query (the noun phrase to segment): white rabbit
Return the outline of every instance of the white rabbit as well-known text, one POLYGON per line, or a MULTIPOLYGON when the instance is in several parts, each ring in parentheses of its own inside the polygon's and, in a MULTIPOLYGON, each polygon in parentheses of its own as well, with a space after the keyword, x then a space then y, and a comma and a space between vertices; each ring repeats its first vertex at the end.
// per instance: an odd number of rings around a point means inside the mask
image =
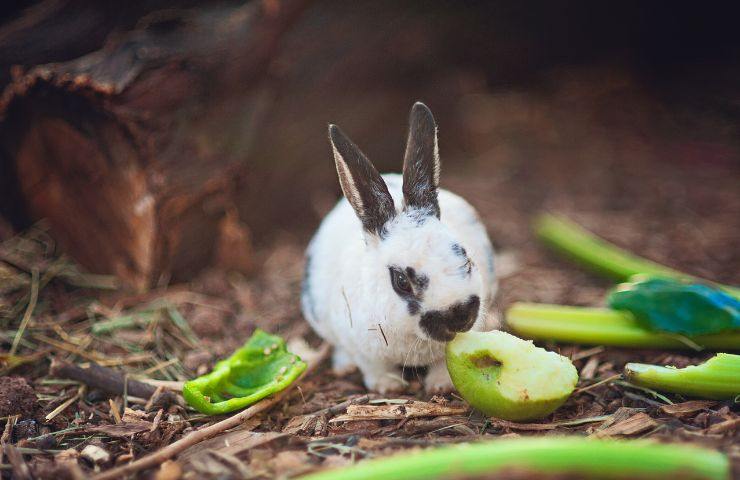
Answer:
POLYGON ((493 249, 485 228, 473 207, 459 196, 438 187, 440 171, 436 125, 431 111, 419 101, 412 108, 402 176, 397 174, 380 175, 363 153, 334 125, 329 125, 329 136, 340 183, 345 196, 324 219, 307 250, 302 296, 302 312, 317 333, 334 346, 333 367, 339 373, 358 367, 362 373, 366 387, 383 393, 402 389, 401 366, 429 366, 424 383, 427 391, 450 390, 452 385, 444 360, 444 345, 458 332, 483 329, 488 308, 496 291, 493 261, 493 249))

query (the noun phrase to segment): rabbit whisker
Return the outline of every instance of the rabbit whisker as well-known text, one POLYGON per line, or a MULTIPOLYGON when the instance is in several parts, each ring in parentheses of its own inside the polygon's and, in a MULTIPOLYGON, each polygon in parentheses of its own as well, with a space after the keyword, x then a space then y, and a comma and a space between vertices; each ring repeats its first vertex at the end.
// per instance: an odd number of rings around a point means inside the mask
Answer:
POLYGON ((413 357, 413 353, 418 345, 421 339, 417 338, 412 344, 408 350, 406 355, 405 356, 404 361, 402 367, 402 371, 406 368, 409 358, 409 356, 413 357))

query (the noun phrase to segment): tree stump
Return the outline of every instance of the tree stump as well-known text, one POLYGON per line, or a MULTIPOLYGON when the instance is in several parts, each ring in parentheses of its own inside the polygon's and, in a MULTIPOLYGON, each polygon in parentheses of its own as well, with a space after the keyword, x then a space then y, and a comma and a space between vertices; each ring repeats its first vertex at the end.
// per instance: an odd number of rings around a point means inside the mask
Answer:
POLYGON ((116 274, 126 285, 140 290, 171 279, 186 278, 207 263, 224 242, 218 237, 221 229, 234 238, 233 191, 235 181, 246 172, 246 157, 265 106, 264 91, 266 72, 283 33, 304 9, 305 0, 250 2, 241 6, 212 4, 194 9, 157 10, 141 18, 133 29, 124 34, 111 34, 101 49, 71 61, 41 65, 22 71, 17 68, 0 101, 0 200, 7 216, 30 220, 46 218, 60 246, 92 272, 116 274))

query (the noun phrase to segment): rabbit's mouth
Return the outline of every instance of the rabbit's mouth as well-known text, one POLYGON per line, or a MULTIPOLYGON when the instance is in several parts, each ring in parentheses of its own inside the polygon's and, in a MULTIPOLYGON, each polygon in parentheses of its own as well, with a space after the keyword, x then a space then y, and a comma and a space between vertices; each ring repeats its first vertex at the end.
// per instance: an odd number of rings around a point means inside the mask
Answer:
POLYGON ((452 340, 457 333, 470 330, 476 322, 480 304, 480 298, 476 295, 471 295, 466 301, 454 304, 446 310, 440 311, 437 310, 425 312, 421 317, 420 324, 421 329, 432 339, 441 342, 447 342, 452 340))

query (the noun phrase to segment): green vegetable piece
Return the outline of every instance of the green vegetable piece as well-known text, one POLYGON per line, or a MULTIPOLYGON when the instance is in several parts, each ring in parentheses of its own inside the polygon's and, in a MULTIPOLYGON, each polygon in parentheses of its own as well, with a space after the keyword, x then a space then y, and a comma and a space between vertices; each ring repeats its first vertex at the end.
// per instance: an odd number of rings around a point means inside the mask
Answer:
POLYGON ((594 440, 572 436, 568 437, 530 437, 446 446, 365 461, 345 468, 321 471, 301 478, 301 480, 419 480, 481 478, 507 478, 513 471, 529 478, 545 478, 636 479, 655 479, 730 480, 730 463, 726 455, 720 452, 690 445, 674 444, 660 444, 637 440, 632 441, 594 440))
POLYGON ((654 278, 640 275, 635 277, 631 283, 620 284, 608 297, 607 301, 610 307, 617 310, 623 310, 631 312, 642 326, 650 330, 670 332, 688 335, 711 334, 740 329, 740 301, 718 289, 701 284, 690 284, 670 279, 654 278))
POLYGON ((728 332, 720 334, 691 336, 685 337, 674 334, 652 332, 642 327, 631 313, 603 308, 580 307, 518 302, 512 305, 506 312, 506 322, 510 330, 518 336, 536 340, 553 340, 557 342, 637 348, 668 348, 673 349, 706 348, 714 350, 740 350, 740 332, 728 332))
MULTIPOLYGON (((534 224, 535 232, 540 239, 551 247, 559 251, 585 266, 591 269, 620 281, 626 281, 633 275, 641 274, 686 281, 698 280, 704 283, 711 283, 632 254, 598 237, 567 219, 555 215, 545 214, 537 218, 534 224)), ((713 283, 719 288, 736 298, 740 300, 740 288, 713 283)))
POLYGON ((227 359, 217 363, 212 372, 185 383, 183 390, 183 395, 188 404, 204 414, 213 415, 222 414, 242 409, 262 399, 287 387, 305 370, 306 365, 298 356, 288 352, 283 339, 258 329, 244 345, 227 359))
POLYGON ((458 333, 446 347, 446 363, 453 383, 460 394, 470 404, 487 415, 508 420, 520 421, 544 418, 563 404, 572 393, 578 381, 578 373, 568 358, 535 346, 531 341, 520 339, 506 332, 494 330, 489 332, 470 332, 458 333))
POLYGON ((721 353, 699 365, 686 367, 681 369, 637 363, 628 363, 625 367, 625 375, 631 383, 658 391, 683 394, 689 396, 716 400, 733 399, 740 394, 740 355, 721 353))

